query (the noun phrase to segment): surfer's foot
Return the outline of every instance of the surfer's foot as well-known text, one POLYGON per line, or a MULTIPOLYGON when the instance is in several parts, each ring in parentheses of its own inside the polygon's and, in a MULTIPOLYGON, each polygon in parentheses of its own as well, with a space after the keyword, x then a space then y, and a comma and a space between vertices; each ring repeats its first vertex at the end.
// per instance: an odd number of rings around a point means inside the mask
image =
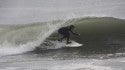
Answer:
POLYGON ((67 44, 73 43, 71 42, 67 42, 67 44))

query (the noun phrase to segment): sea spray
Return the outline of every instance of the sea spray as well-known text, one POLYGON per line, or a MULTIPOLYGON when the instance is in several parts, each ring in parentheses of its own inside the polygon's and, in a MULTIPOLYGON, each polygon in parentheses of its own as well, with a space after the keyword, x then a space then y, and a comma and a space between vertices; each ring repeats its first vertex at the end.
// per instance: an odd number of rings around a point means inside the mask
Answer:
POLYGON ((44 40, 56 30, 62 25, 66 22, 57 21, 59 22, 42 23, 44 24, 40 23, 42 24, 34 24, 27 26, 29 25, 23 26, 19 26, 21 27, 17 28, 18 26, 14 28, 13 26, 8 27, 8 30, 6 29, 2 31, 6 31, 4 32, 1 31, 2 35, 1 33, 0 40, 0 54, 1 56, 6 55, 18 54, 34 50, 37 47, 44 42, 44 40))

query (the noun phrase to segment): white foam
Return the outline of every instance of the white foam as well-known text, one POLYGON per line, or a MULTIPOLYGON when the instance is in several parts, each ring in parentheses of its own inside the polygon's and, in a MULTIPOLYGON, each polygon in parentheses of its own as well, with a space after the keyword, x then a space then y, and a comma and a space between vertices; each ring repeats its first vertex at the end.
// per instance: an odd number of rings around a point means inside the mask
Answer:
POLYGON ((50 23, 50 24, 45 25, 47 26, 41 26, 43 25, 39 26, 39 25, 35 27, 36 26, 32 27, 28 27, 23 29, 17 29, 17 32, 16 30, 12 31, 11 30, 8 32, 6 33, 5 31, 5 35, 0 39, 0 44, 1 42, 0 47, 0 56, 6 55, 17 54, 18 54, 34 50, 34 48, 38 47, 42 42, 43 44, 43 41, 57 29, 60 25, 61 24, 54 24, 54 25, 50 23), (31 31, 33 30, 35 31, 36 29, 36 34, 29 36, 27 32, 31 31), (25 31, 22 31, 23 30, 25 31))
POLYGON ((61 42, 57 41, 48 41, 50 42, 45 42, 48 44, 44 46, 46 47, 42 46, 41 45, 42 48, 51 49, 57 49, 65 47, 66 45, 65 41, 61 42))
POLYGON ((84 45, 79 43, 78 43, 74 41, 70 41, 72 42, 70 44, 66 44, 66 46, 71 47, 78 47, 84 45))
POLYGON ((47 45, 43 46, 43 45, 40 47, 47 49, 57 49, 65 47, 78 47, 83 45, 81 44, 80 44, 74 41, 70 41, 73 43, 69 44, 68 43, 67 45, 65 40, 61 42, 60 41, 56 41, 48 40, 50 41, 44 43, 47 45))
POLYGON ((83 64, 85 63, 81 63, 75 64, 77 63, 73 64, 75 63, 72 64, 60 66, 62 65, 60 65, 53 67, 53 69, 51 70, 116 70, 112 68, 111 67, 97 66, 90 63, 87 63, 83 64))

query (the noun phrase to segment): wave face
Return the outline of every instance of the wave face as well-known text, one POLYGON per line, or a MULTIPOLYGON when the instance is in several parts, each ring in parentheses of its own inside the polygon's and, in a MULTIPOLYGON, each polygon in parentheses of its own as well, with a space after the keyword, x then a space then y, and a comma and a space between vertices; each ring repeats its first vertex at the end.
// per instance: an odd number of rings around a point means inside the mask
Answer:
MULTIPOLYGON (((109 53, 124 52, 125 40, 125 20, 116 18, 108 17, 90 17, 86 18, 79 18, 71 24, 74 24, 76 27, 75 31, 81 34, 81 35, 82 36, 78 37, 72 35, 71 38, 71 39, 76 41, 77 42, 84 44, 84 47, 80 47, 79 51, 83 52, 92 53, 92 52, 95 53, 109 53)), ((49 37, 57 37, 55 33, 55 35, 53 33, 53 35, 49 37)))
MULTIPOLYGON (((125 39, 124 40, 125 30, 125 20, 108 17, 94 17, 90 18, 77 18, 63 21, 59 20, 55 21, 42 23, 38 23, 22 25, 11 25, 1 26, 0 29, 0 56, 5 55, 17 54, 24 53, 29 51, 33 51, 36 47, 47 47, 41 45, 46 39, 46 38, 53 41, 55 39, 57 40, 58 36, 59 37, 56 31, 57 31, 57 29, 63 26, 68 26, 66 25, 74 24, 76 27, 76 31, 81 34, 80 38, 74 37, 73 35, 71 39, 72 39, 87 46, 86 48, 80 47, 83 49, 91 49, 90 51, 95 49, 95 48, 100 50, 101 51, 105 51, 104 48, 105 47, 106 51, 108 49, 110 49, 104 46, 110 46, 110 48, 116 46, 116 50, 117 48, 121 51, 119 48, 119 46, 122 47, 124 47, 125 39)), ((52 48, 52 45, 49 45, 47 49, 52 48)), ((57 49, 59 48, 55 48, 53 49, 57 49)), ((60 48, 62 47, 57 46, 60 48)), ((81 51, 83 51, 82 49, 81 51)))
POLYGON ((80 43, 81 43, 85 44, 86 48, 81 48, 83 49, 87 49, 87 51, 98 53, 120 53, 125 51, 124 49, 125 45, 125 20, 109 17, 105 17, 101 18, 91 18, 81 19, 75 22, 76 30, 77 28, 76 32, 77 30, 81 35, 81 37, 79 38, 73 37, 74 40, 80 43))
MULTIPOLYGON (((74 24, 76 27, 76 32, 77 30, 80 34, 81 32, 82 42, 83 40, 92 41, 97 41, 99 40, 100 42, 101 38, 103 41, 104 39, 110 37, 111 39, 111 37, 124 39, 125 31, 124 32, 125 28, 124 29, 125 25, 125 20, 115 18, 107 17, 104 17, 100 18, 89 18, 79 19, 78 21, 74 22, 74 24)), ((79 41, 81 41, 80 39, 79 41)))

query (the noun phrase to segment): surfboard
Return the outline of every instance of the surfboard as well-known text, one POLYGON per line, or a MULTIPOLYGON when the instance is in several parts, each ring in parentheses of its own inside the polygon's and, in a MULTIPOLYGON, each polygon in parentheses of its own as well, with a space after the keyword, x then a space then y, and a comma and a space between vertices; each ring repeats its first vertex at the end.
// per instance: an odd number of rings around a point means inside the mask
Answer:
POLYGON ((42 45, 47 48, 54 49, 66 47, 79 47, 84 45, 82 44, 81 44, 72 40, 70 42, 72 43, 67 44, 65 40, 61 42, 57 40, 55 41, 49 40, 51 41, 47 41, 44 43, 42 45), (51 47, 50 48, 50 46, 51 46, 51 47))
POLYGON ((82 44, 78 43, 74 41, 71 41, 71 43, 64 45, 67 47, 79 47, 84 45, 82 44))

